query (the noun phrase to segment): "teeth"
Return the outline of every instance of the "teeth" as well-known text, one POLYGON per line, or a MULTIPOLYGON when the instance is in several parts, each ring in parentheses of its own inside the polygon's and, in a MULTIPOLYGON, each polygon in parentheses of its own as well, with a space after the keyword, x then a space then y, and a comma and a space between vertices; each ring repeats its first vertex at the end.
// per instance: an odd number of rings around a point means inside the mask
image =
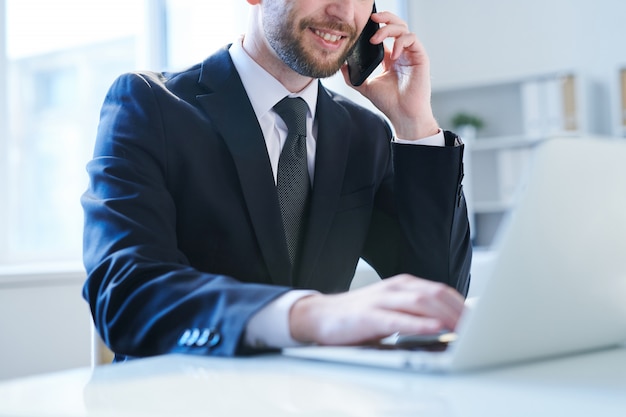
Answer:
POLYGON ((336 35, 334 35, 327 33, 322 32, 318 30, 315 30, 316 35, 320 36, 320 37, 329 42, 330 42, 334 43, 338 41, 343 37, 336 35))

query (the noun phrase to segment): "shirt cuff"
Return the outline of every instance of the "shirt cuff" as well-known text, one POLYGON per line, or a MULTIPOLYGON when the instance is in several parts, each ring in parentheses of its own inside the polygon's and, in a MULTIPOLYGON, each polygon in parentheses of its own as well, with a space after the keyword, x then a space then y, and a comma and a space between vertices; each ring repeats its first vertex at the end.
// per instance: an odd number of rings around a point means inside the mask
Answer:
POLYGON ((257 312, 248 322, 245 332, 244 342, 248 347, 261 349, 270 348, 281 348, 304 345, 291 337, 289 326, 289 313, 291 308, 295 302, 304 297, 318 292, 310 290, 292 290, 275 299, 257 312))
POLYGON ((394 142, 404 144, 411 144, 431 146, 438 146, 442 147, 445 146, 445 138, 443 130, 439 129, 439 132, 434 135, 417 140, 407 140, 399 138, 394 138, 394 142))

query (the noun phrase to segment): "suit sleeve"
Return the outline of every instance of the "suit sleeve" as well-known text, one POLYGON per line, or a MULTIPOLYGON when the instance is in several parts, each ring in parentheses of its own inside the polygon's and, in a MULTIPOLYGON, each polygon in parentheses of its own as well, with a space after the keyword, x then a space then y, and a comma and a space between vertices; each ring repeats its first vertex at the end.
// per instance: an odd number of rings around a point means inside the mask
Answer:
POLYGON ((381 276, 386 277, 400 273, 408 273, 452 286, 462 294, 467 295, 470 279, 470 268, 472 251, 466 204, 462 188, 464 147, 453 133, 445 132, 446 147, 392 143, 390 173, 378 191, 364 258, 371 263, 381 276))
POLYGON ((195 270, 177 246, 176 208, 168 186, 168 163, 161 112, 150 77, 132 73, 119 78, 112 86, 103 104, 93 160, 87 166, 90 183, 81 200, 85 216, 83 257, 88 276, 82 293, 89 303, 96 327, 106 344, 119 356, 145 356, 175 352, 208 355, 231 356, 241 351, 240 343, 247 321, 254 313, 289 289, 284 287, 239 282, 231 277, 195 270))

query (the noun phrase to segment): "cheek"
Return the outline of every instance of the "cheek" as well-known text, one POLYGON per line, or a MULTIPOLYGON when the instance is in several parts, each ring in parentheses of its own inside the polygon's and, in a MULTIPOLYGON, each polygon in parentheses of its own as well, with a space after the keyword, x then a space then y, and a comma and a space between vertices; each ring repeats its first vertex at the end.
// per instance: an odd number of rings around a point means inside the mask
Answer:
POLYGON ((357 29, 357 33, 360 35, 368 21, 370 17, 370 13, 368 13, 361 16, 360 15, 357 19, 358 24, 357 29))

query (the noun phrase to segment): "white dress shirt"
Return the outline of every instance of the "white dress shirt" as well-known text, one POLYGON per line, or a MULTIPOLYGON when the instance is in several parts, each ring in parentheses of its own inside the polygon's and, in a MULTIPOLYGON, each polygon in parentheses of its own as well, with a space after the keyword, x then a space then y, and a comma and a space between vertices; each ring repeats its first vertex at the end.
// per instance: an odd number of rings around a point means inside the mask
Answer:
MULTIPOLYGON (((256 115, 264 137, 275 181, 276 183, 279 157, 287 136, 287 126, 273 109, 273 106, 285 97, 301 97, 308 104, 307 121, 307 160, 310 178, 313 182, 314 175, 317 127, 316 118, 316 110, 318 90, 318 83, 316 79, 298 93, 291 93, 276 79, 259 65, 247 54, 242 45, 242 37, 230 47, 229 52, 256 115)), ((289 329, 289 312, 293 304, 301 298, 316 292, 308 290, 293 290, 284 294, 257 312, 246 325, 245 342, 248 346, 261 348, 268 347, 279 348, 300 344, 292 338, 289 329)), ((441 146, 445 144, 443 132, 441 131, 435 135, 415 142, 396 138, 395 142, 424 145, 441 146)))

